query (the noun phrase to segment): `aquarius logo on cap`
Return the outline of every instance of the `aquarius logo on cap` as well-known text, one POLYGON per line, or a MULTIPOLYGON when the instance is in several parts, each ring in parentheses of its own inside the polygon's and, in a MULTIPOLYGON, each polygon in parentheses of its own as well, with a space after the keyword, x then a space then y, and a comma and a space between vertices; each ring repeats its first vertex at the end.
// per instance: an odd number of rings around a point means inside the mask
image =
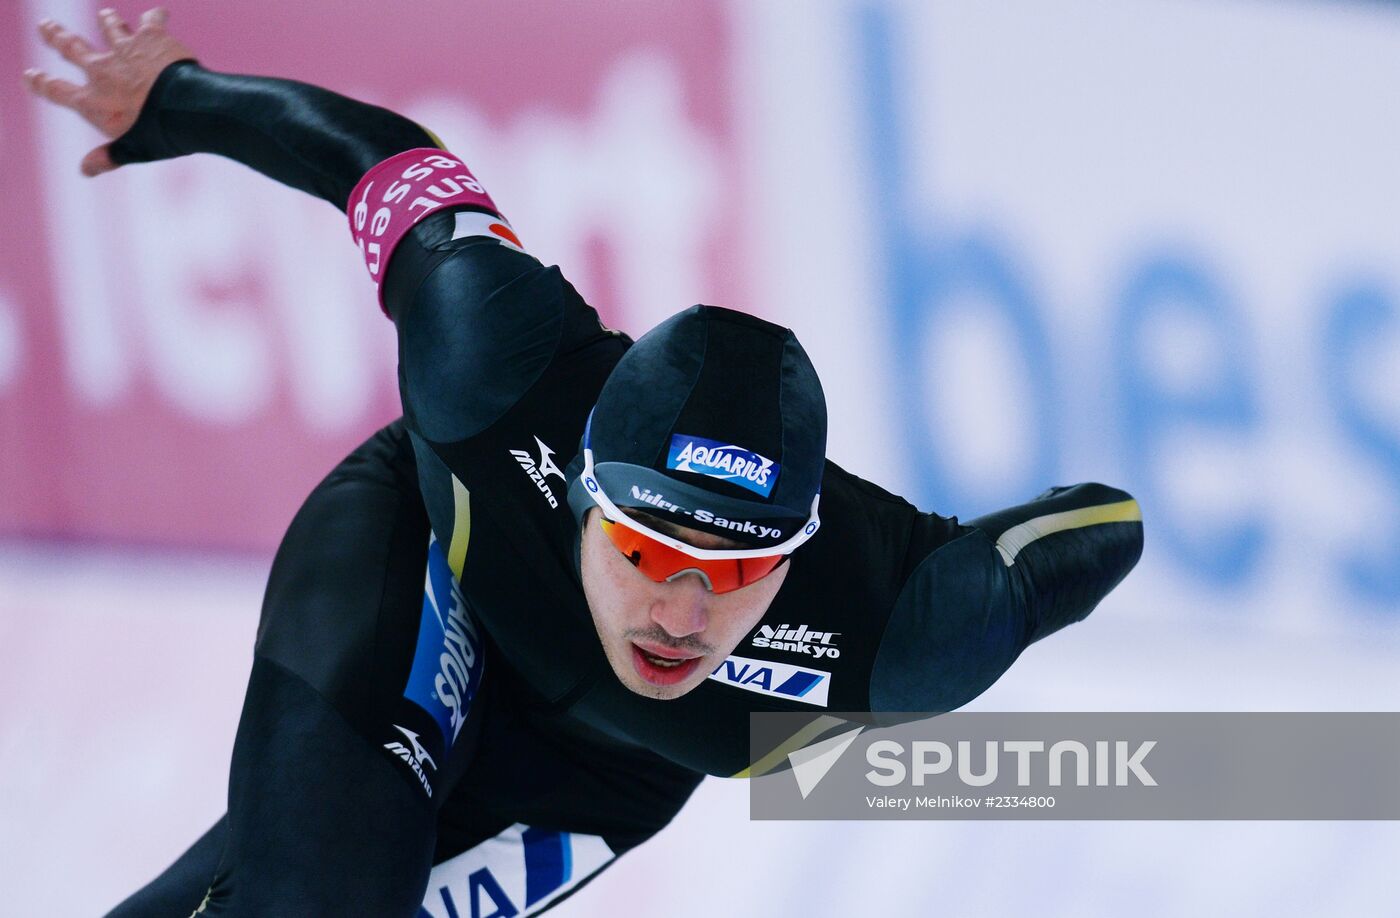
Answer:
POLYGON ((739 446, 688 435, 677 434, 672 437, 667 464, 668 469, 690 472, 733 482, 766 498, 771 494, 781 467, 772 460, 739 446))

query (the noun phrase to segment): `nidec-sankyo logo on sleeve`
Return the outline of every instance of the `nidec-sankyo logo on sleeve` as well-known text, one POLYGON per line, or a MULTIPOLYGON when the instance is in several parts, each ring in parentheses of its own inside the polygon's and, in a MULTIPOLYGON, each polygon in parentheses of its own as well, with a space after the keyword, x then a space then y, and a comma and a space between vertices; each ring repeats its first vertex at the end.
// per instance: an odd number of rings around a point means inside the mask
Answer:
POLYGON ((668 469, 695 473, 735 483, 766 498, 770 496, 781 467, 772 460, 739 446, 683 434, 674 434, 671 441, 667 464, 668 469))

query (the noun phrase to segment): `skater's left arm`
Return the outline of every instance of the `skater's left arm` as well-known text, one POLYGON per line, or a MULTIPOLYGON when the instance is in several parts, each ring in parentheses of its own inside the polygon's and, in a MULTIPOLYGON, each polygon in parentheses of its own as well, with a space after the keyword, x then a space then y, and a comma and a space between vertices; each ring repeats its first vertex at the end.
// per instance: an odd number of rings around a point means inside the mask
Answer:
POLYGON ((1092 483, 1054 488, 1026 503, 970 521, 946 541, 946 520, 929 516, 943 524, 936 548, 922 554, 916 532, 908 574, 883 636, 871 677, 871 707, 877 711, 950 711, 967 703, 995 682, 1029 644, 1087 616, 1135 565, 1143 549, 1140 507, 1127 492, 1092 483))

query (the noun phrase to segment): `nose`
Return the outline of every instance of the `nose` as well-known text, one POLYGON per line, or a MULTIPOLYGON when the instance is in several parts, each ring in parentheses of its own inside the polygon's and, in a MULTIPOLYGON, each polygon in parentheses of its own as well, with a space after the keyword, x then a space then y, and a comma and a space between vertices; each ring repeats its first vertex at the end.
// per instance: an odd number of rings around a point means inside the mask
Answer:
POLYGON ((710 594, 701 576, 692 573, 682 575, 673 580, 661 585, 651 605, 650 618, 675 639, 702 633, 708 625, 707 605, 710 594))

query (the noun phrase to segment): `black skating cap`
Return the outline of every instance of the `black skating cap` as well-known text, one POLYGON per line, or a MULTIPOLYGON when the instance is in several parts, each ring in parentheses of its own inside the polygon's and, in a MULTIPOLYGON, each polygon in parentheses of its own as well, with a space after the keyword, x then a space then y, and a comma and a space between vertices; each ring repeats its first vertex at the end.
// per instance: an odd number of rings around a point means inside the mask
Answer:
MULTIPOLYGON (((603 387, 584 436, 584 448, 592 450, 596 480, 615 505, 640 509, 663 519, 758 546, 775 545, 793 536, 808 518, 823 475, 827 424, 824 395, 813 365, 791 330, 737 311, 700 304, 677 314, 641 337, 620 360, 603 387)), ((571 486, 570 501, 579 517, 592 503, 579 480, 571 486)))

